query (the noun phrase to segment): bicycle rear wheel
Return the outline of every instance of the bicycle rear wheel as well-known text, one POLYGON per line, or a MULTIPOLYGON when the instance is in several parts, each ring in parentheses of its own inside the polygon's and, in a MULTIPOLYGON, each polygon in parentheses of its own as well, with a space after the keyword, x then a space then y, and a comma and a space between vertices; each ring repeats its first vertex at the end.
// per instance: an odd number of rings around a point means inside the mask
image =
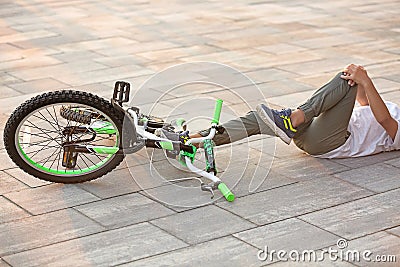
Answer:
POLYGON ((100 177, 117 167, 124 158, 123 154, 116 153, 121 146, 121 136, 124 114, 116 109, 106 100, 89 93, 70 90, 66 91, 57 91, 43 94, 26 101, 13 112, 6 125, 4 132, 4 140, 6 149, 11 159, 24 171, 42 180, 61 183, 79 183, 95 179, 100 177), (68 150, 68 148, 78 146, 87 148, 85 152, 68 150))

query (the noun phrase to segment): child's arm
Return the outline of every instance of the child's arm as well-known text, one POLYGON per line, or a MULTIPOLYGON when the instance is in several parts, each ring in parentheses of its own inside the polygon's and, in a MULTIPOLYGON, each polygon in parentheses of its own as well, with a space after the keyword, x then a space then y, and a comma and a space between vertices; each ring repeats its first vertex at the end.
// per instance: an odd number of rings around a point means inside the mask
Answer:
POLYGON ((398 127, 398 122, 392 118, 384 102, 379 94, 376 89, 372 81, 369 77, 366 70, 362 66, 352 65, 347 66, 344 72, 351 75, 342 75, 342 78, 348 80, 352 80, 363 88, 367 97, 370 106, 372 111, 375 118, 378 122, 385 130, 394 141, 396 135, 398 127))

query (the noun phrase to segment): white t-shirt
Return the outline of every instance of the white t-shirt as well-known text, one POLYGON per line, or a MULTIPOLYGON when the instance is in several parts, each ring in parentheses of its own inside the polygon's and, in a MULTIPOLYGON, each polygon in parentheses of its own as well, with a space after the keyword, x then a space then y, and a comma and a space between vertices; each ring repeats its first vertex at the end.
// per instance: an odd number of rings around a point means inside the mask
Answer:
POLYGON ((391 115, 398 123, 398 129, 394 140, 389 136, 385 130, 376 120, 369 106, 365 106, 355 107, 354 109, 349 123, 348 130, 351 134, 350 136, 343 145, 329 152, 315 157, 324 158, 342 158, 366 156, 386 151, 399 150, 400 148, 400 109, 396 104, 386 101, 385 102, 391 115))

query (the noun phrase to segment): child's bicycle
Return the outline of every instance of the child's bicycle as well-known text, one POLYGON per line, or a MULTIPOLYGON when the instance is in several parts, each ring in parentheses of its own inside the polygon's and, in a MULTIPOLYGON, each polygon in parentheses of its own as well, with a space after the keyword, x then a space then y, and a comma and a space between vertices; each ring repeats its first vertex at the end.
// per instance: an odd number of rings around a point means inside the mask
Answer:
MULTIPOLYGON (((191 171, 211 181, 210 183, 201 183, 201 190, 211 192, 214 197, 213 190, 219 189, 224 197, 229 201, 233 201, 235 197, 224 183, 216 175, 212 139, 217 131, 224 130, 218 125, 222 104, 222 99, 217 101, 209 135, 205 137, 173 141, 167 138, 155 134, 161 131, 172 133, 174 129, 173 125, 155 117, 142 115, 137 107, 124 107, 123 103, 129 102, 130 84, 125 82, 116 82, 111 103, 100 97, 86 92, 68 90, 45 93, 37 96, 20 105, 12 114, 8 120, 4 132, 4 139, 5 147, 11 159, 24 171, 40 179, 60 183, 81 183, 101 177, 118 166, 124 158, 126 153, 134 153, 145 147, 164 149, 168 155, 176 158, 191 171), (197 169, 193 164, 197 148, 193 144, 203 143, 206 159, 206 170, 197 169)), ((183 120, 177 119, 176 124, 182 126, 183 120)), ((178 181, 186 178, 173 180, 178 181)))

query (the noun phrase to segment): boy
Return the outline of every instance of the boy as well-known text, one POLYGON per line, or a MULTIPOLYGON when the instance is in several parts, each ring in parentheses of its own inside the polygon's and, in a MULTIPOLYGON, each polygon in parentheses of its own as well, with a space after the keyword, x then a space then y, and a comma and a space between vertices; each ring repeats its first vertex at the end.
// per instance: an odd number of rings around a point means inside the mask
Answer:
MULTIPOLYGON (((363 67, 351 64, 329 82, 318 90, 303 104, 299 106, 296 110, 286 109, 279 111, 269 108, 262 104, 257 106, 257 111, 251 111, 244 116, 229 121, 223 124, 224 132, 216 134, 213 140, 217 146, 236 141, 255 134, 264 134, 278 136, 288 145, 292 139, 298 147, 312 156, 324 158, 340 158, 366 156, 382 152, 400 149, 400 108, 391 102, 384 102, 377 91, 372 81, 363 67), (356 99, 361 106, 354 108, 356 99)), ((206 136, 209 130, 204 130, 190 136, 192 138, 206 136)))

